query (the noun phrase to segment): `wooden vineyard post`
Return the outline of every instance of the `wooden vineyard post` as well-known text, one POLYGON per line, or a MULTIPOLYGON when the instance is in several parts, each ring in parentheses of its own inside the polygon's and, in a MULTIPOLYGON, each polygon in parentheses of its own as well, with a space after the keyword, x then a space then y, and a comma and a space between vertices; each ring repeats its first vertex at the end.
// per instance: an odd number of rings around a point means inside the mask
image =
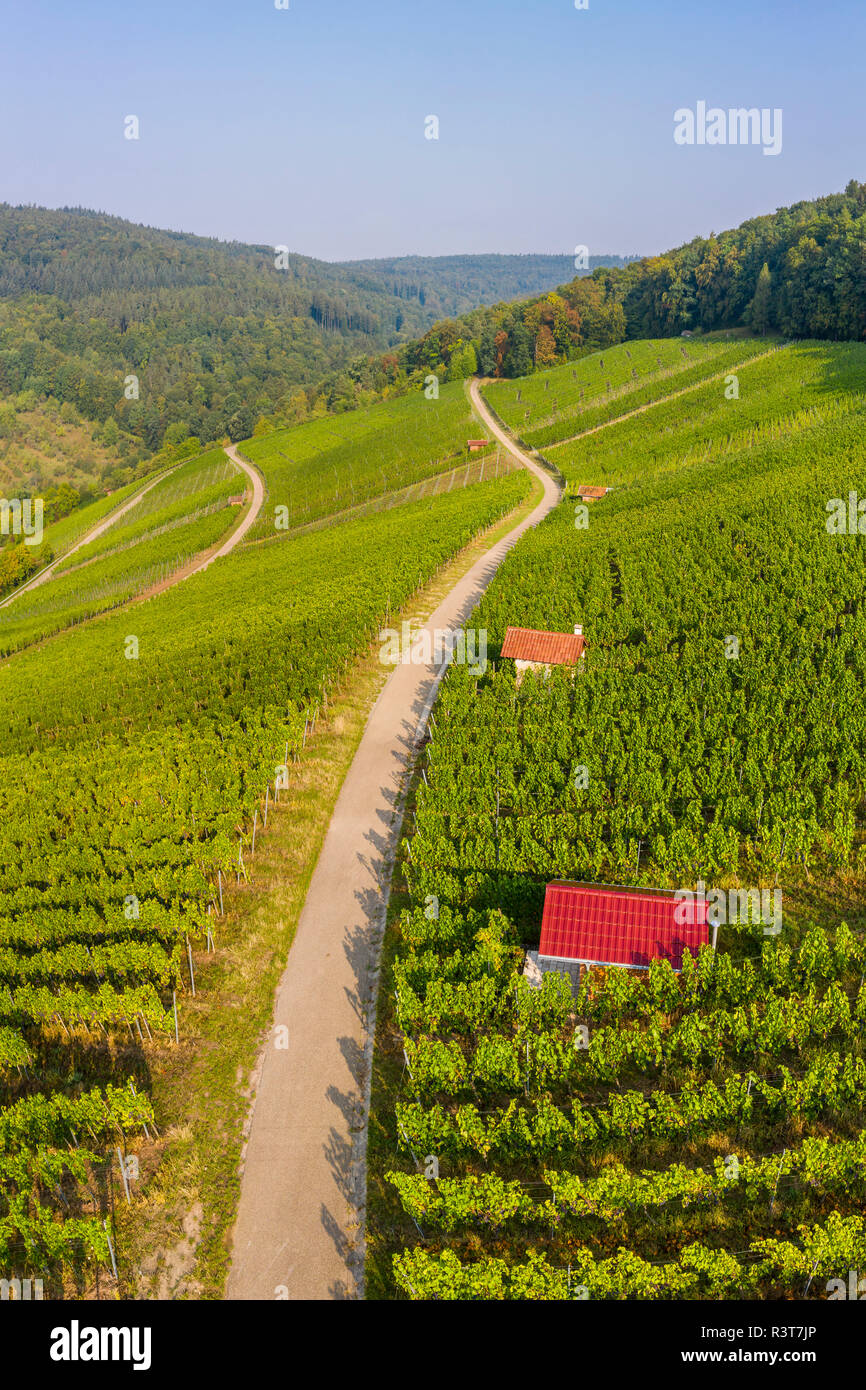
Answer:
POLYGON ((108 1231, 107 1219, 103 1219, 103 1227, 106 1235, 111 1261, 114 1278, 118 1280, 118 1274, 113 1244, 110 1234, 108 1231))
POLYGON ((264 828, 266 831, 267 825, 268 812, 269 802, 269 782, 266 787, 266 800, 264 812, 264 828))
POLYGON ((220 900, 220 916, 224 915, 223 898, 221 874, 221 869, 218 869, 219 898, 220 900))
POLYGON ((127 1204, 130 1205, 131 1201, 127 1177, 123 1155, 120 1146, 116 1149, 120 1167, 122 1181, 127 1204))
POLYGON ((174 990, 172 994, 173 1004, 173 1015, 176 1041, 179 1046, 179 1038, 178 1019, 176 1001, 176 993, 174 990))
POLYGON ((749 1098, 752 1082, 752 1078, 750 1077, 748 1082, 746 1095, 739 1119, 736 1138, 739 1139, 741 1129, 743 1120, 743 1113, 745 1109, 745 1101, 749 1098))
POLYGON ((780 1178, 784 1163, 784 1159, 788 1148, 784 1148, 782 1153, 779 1166, 777 1173, 772 1196, 770 1206, 770 1214, 773 1215, 775 1201, 780 1178))
POLYGON ((252 836, 251 857, 254 857, 256 837, 258 809, 257 806, 254 810, 254 818, 252 836))
POLYGON ((196 994, 192 954, 191 949, 191 945, 188 936, 187 939, 187 946, 189 966, 191 981, 191 993, 194 998, 196 994))

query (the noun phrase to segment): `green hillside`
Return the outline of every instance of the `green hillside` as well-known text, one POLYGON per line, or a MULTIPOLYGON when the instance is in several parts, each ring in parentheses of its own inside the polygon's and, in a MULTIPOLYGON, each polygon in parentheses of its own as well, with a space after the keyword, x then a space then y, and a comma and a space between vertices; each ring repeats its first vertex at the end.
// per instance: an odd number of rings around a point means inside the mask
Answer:
MULTIPOLYGON (((58 561, 52 578, 21 594, 0 610, 0 657, 124 603, 156 586, 221 539, 237 521, 237 509, 227 506, 230 494, 243 494, 247 480, 221 450, 213 450, 173 470, 99 536, 58 561)), ((49 530, 45 543, 50 547, 52 536, 49 530)))
POLYGON ((855 265, 865 217, 860 184, 839 196, 801 205, 663 258, 603 269, 516 304, 461 308, 491 283, 528 286, 551 258, 453 258, 326 267, 292 256, 283 282, 264 263, 265 251, 135 228, 94 214, 0 209, 9 255, 0 262, 0 381, 9 389, 6 441, 40 443, 23 485, 45 491, 47 528, 39 548, 10 539, 0 552, 0 1267, 39 1275, 51 1296, 222 1297, 253 1073, 328 819, 387 675, 382 628, 431 615, 493 541, 529 511, 542 488, 471 410, 465 379, 480 371, 492 411, 564 481, 560 504, 508 550, 471 619, 487 635, 487 670, 453 664, 439 686, 426 741, 417 744, 417 707, 399 730, 414 768, 406 809, 381 828, 400 839, 379 990, 368 1157, 367 1296, 388 1299, 789 1299, 866 1260, 863 1202, 866 986, 866 751, 862 520, 866 366, 855 265), (533 989, 522 970, 538 939, 546 885, 555 878, 655 890, 707 886, 739 905, 680 973, 658 958, 645 970, 586 969, 576 991, 555 972, 533 989), (509 625, 571 633, 580 623, 589 645, 579 670, 520 673, 500 652, 509 625), (227 433, 265 481, 265 503, 241 545, 195 574, 260 499, 221 445, 227 433), (145 388, 138 402, 116 396, 130 370, 145 388), (589 504, 577 492, 588 483, 611 489, 589 504), (51 561, 39 584, 10 591, 51 561))
MULTIPOLYGON (((271 495, 297 507, 300 476, 305 524, 314 512, 318 530, 275 533, 273 513, 265 514, 262 534, 279 545, 248 544, 162 593, 154 588, 224 536, 237 517, 227 498, 251 489, 222 449, 212 449, 46 527, 45 546, 63 556, 53 575, 0 610, 0 818, 6 837, 0 894, 0 1265, 38 1271, 55 1293, 111 1274, 113 1251, 93 1198, 94 1184, 105 1182, 119 1142, 149 1156, 155 1193, 164 1192, 183 1152, 190 1112, 189 1065, 209 1066, 211 1028, 246 1054, 268 1022, 270 957, 250 939, 259 968, 245 985, 234 977, 230 992, 201 965, 193 999, 190 947, 208 960, 216 933, 225 947, 233 930, 223 916, 233 866, 245 883, 257 820, 277 796, 276 769, 301 757, 309 727, 322 720, 349 667, 367 654, 377 633, 456 553, 524 500, 530 488, 526 472, 493 468, 489 453, 468 462, 464 445, 471 418, 461 385, 428 402, 422 394, 257 438, 245 445, 261 465, 271 495), (364 442, 387 475, 369 488, 358 449, 364 442), (367 515, 344 514, 353 489, 376 504, 367 515), (80 525, 107 517, 112 523, 90 542, 80 525), (232 1016, 239 988, 245 991, 240 1017, 232 1016), (175 1040, 175 1001, 180 1019, 181 1050, 175 1040)), ((228 1137, 220 1127, 223 1104, 237 1117, 244 1102, 235 1084, 220 1080, 221 1100, 199 1118, 197 1145, 215 1176, 194 1180, 208 1229, 200 1256, 216 1293, 225 1256, 223 1199, 236 1175, 241 1128, 228 1137)), ((123 1240, 150 1249, 165 1215, 165 1197, 155 1198, 143 1230, 126 1224, 123 1240)), ((140 1275, 126 1260, 123 1288, 134 1294, 140 1275)), ((280 915, 281 952, 289 948, 291 920, 280 915)), ((304 882, 313 864, 302 859, 297 877, 304 882)))
POLYGON ((242 443, 243 454, 261 469, 269 490, 268 504, 250 535, 253 539, 275 534, 276 508, 285 508, 285 529, 291 529, 399 490, 467 462, 467 440, 479 436, 479 426, 471 414, 462 383, 445 384, 431 400, 420 390, 364 409, 319 419, 242 443))
POLYGON ((550 369, 514 382, 491 382, 485 396, 508 426, 536 448, 547 448, 565 438, 608 421, 668 394, 684 390, 708 376, 724 376, 727 370, 767 349, 767 342, 738 338, 734 344, 721 337, 687 342, 674 339, 640 341, 628 346, 623 344, 581 358, 578 363, 550 369))

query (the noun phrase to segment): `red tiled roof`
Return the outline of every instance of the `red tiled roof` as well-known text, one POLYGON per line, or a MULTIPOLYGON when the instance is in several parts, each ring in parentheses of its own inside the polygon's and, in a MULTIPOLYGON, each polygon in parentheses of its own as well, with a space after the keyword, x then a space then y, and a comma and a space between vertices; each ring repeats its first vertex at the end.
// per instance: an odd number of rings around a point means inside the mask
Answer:
POLYGON ((580 485, 577 490, 579 496, 590 499, 595 499, 605 496, 609 489, 605 486, 595 485, 580 485))
POLYGON ((552 664, 575 664, 583 653, 586 645, 585 637, 570 633, 550 632, 508 626, 501 653, 502 657, 552 664))
POLYGON ((684 949, 697 954, 700 945, 708 943, 707 902, 694 899, 678 903, 674 893, 609 888, 587 884, 558 881, 547 886, 538 954, 590 963, 645 967, 655 958, 668 959, 675 970, 681 969, 684 949))

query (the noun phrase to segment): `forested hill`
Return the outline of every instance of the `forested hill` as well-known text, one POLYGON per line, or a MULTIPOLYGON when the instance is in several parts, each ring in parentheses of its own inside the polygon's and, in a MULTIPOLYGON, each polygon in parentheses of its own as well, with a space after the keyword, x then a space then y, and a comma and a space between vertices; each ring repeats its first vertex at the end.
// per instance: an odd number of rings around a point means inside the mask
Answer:
MULTIPOLYGON (((373 284, 384 284, 397 298, 416 300, 437 319, 463 314, 476 306, 530 297, 555 287, 574 275, 574 259, 568 256, 483 254, 474 256, 408 257, 342 263, 342 268, 351 274, 355 283, 362 284, 369 273, 373 284)), ((580 273, 586 275, 597 267, 625 265, 637 257, 588 256, 589 269, 580 273)))
POLYGON ((734 229, 693 240, 662 255, 638 259, 616 268, 594 268, 591 277, 574 279, 554 292, 522 302, 480 309, 435 326, 398 353, 405 372, 428 371, 448 374, 477 369, 488 376, 515 377, 624 340, 668 337, 687 332, 745 329, 762 334, 775 331, 794 338, 857 340, 866 339, 866 185, 851 180, 844 192, 801 203, 749 220, 734 229))
MULTIPOLYGON (((97 295, 217 286, 251 310, 275 303, 339 331, 357 330, 388 343, 416 334, 440 317, 466 311, 482 303, 531 295, 552 287, 573 274, 573 260, 567 255, 494 255, 396 258, 339 263, 324 262, 277 247, 229 242, 143 226, 84 209, 53 210, 0 204, 0 299, 16 298, 31 293, 56 296, 71 305, 97 295)), ((590 266, 624 264, 620 256, 591 257, 590 266)))
MULTIPOLYGON (((438 317, 467 311, 481 303, 541 292, 574 272, 568 256, 461 256, 329 264, 278 247, 245 245, 150 228, 84 209, 52 209, 0 205, 0 397, 24 396, 24 410, 46 399, 69 405, 90 421, 114 421, 134 453, 158 449, 169 430, 171 442, 193 435, 204 443, 229 435, 238 439, 250 434, 258 417, 274 412, 282 419, 308 406, 291 407, 292 389, 331 379, 340 383, 326 408, 356 405, 360 363, 421 335, 438 317), (133 374, 137 383, 128 391, 124 383, 133 374)), ((387 385, 385 376, 371 390, 387 385)))

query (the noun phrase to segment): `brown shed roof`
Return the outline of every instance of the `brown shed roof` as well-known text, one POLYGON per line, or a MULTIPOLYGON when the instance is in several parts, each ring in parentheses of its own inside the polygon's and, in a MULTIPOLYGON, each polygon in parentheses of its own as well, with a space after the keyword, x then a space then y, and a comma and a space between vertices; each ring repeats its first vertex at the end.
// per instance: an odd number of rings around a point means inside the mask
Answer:
POLYGON ((577 490, 579 496, 590 499, 596 499, 604 496, 610 490, 607 486, 589 485, 580 485, 577 490))
POLYGON ((502 657, 551 664, 575 665, 587 645, 583 635, 527 629, 508 626, 501 652, 502 657))

